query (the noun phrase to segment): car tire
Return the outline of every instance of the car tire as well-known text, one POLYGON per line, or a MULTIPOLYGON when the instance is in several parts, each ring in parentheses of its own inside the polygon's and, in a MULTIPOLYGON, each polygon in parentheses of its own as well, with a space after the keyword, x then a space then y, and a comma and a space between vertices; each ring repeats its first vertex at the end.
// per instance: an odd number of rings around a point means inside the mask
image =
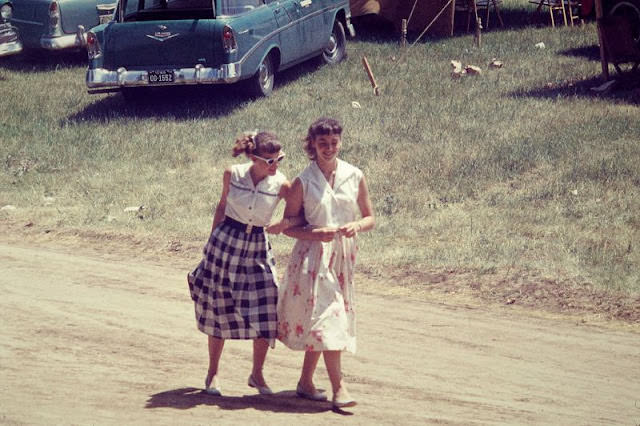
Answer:
POLYGON ((347 57, 346 48, 346 36, 344 28, 341 22, 335 21, 334 25, 327 44, 323 49, 320 58, 323 63, 331 65, 336 64, 342 61, 347 57))
POLYGON ((248 86, 250 94, 257 97, 266 97, 270 96, 273 90, 275 75, 275 65, 271 55, 269 54, 264 58, 254 76, 251 77, 248 82, 248 86))
POLYGON ((630 20, 633 31, 633 38, 636 43, 640 43, 640 0, 617 0, 612 2, 611 6, 607 7, 606 16, 622 16, 626 17, 630 20))

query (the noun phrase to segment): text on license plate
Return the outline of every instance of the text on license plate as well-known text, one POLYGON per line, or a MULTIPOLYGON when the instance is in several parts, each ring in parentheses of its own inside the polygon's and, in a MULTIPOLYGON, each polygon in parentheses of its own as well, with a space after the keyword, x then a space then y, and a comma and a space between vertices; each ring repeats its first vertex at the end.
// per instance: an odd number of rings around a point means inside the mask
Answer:
POLYGON ((148 71, 148 79, 149 83, 170 83, 174 82, 174 72, 169 70, 165 71, 148 71))

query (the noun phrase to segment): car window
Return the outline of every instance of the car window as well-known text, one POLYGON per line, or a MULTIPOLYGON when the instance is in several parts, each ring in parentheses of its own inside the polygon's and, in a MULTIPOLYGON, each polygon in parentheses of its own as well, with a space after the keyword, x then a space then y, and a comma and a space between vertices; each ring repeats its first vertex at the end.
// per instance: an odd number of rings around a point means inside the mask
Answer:
POLYGON ((264 0, 221 0, 221 15, 235 15, 247 12, 264 4, 264 0))
POLYGON ((125 21, 137 20, 160 19, 174 19, 191 17, 196 18, 205 17, 213 17, 213 5, 212 0, 128 0, 126 3, 125 16, 125 21))

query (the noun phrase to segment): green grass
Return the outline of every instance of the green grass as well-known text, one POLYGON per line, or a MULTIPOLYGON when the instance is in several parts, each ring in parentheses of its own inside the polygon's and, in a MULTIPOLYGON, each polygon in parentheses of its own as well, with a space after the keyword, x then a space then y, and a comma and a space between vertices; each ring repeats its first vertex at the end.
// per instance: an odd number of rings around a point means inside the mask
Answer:
MULTIPOLYGON (((349 42, 349 60, 335 67, 301 66, 278 75, 279 83, 271 98, 251 100, 230 87, 168 92, 151 102, 128 105, 120 95, 87 95, 84 86, 85 59, 68 55, 43 60, 25 56, 0 60, 0 90, 3 110, 0 125, 0 205, 16 205, 15 211, 0 211, 0 219, 31 221, 41 226, 149 236, 162 240, 204 243, 210 228, 211 214, 220 192, 221 170, 235 161, 230 155, 231 144, 241 131, 255 128, 272 130, 280 136, 288 156, 281 170, 292 179, 307 164, 300 142, 309 124, 321 114, 339 118, 345 126, 343 158, 362 168, 367 177, 378 222, 376 230, 362 237, 362 269, 384 278, 396 272, 456 268, 482 275, 489 271, 518 269, 565 282, 589 283, 598 288, 640 295, 640 166, 638 90, 631 86, 597 97, 589 89, 599 83, 600 66, 595 25, 554 29, 526 24, 531 11, 512 2, 502 8, 508 28, 483 33, 481 48, 475 48, 472 35, 422 41, 405 52, 390 38, 369 36, 349 42), (483 68, 482 75, 451 79, 449 61, 454 59, 483 68), (360 60, 366 54, 383 92, 374 96, 360 60), (501 70, 486 69, 492 57, 505 62, 501 70), (125 212, 125 207, 145 205, 139 215, 125 212), (545 42, 544 50, 533 47, 538 42, 545 42)), ((286 253, 293 243, 285 237, 276 237, 277 253, 286 253)))

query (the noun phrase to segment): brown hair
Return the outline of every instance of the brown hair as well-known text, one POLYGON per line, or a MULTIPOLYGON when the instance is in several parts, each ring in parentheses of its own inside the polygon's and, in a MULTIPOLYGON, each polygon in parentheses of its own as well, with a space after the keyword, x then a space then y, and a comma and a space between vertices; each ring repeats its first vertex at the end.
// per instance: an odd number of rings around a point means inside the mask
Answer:
POLYGON ((316 159, 316 154, 315 150, 312 146, 312 143, 317 136, 334 134, 341 135, 342 131, 342 127, 339 121, 332 118, 322 117, 313 122, 309 128, 307 135, 303 142, 303 148, 311 160, 316 159))
POLYGON ((244 153, 248 158, 250 154, 258 155, 265 154, 265 153, 270 154, 278 152, 281 150, 281 145, 276 135, 269 132, 245 132, 241 137, 236 140, 232 152, 233 157, 237 157, 239 155, 244 153))

